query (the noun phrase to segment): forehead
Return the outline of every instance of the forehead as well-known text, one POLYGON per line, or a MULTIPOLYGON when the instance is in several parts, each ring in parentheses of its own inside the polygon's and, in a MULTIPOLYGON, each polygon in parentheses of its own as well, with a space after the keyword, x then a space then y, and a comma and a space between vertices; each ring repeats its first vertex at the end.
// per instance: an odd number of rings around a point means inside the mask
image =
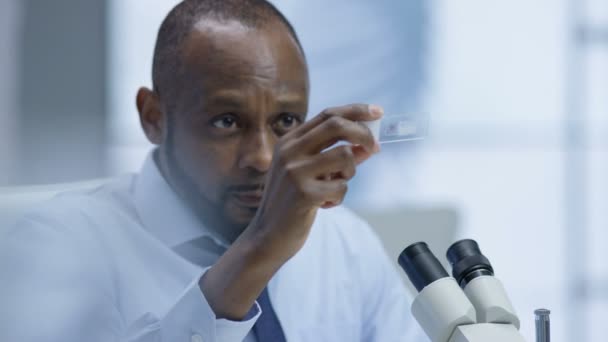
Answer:
POLYGON ((187 73, 208 90, 233 86, 253 84, 280 90, 308 92, 308 76, 305 60, 294 39, 282 24, 268 24, 266 28, 250 28, 236 21, 220 21, 206 19, 198 22, 184 43, 182 51, 182 56, 187 73))

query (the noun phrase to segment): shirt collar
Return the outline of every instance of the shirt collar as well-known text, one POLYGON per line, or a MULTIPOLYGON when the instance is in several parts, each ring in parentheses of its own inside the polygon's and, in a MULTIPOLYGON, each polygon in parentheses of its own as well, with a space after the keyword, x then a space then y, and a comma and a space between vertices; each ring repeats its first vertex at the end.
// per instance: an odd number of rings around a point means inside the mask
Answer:
POLYGON ((168 246, 172 248, 189 241, 204 237, 208 237, 220 246, 227 247, 227 243, 204 227, 200 221, 194 214, 183 202, 166 181, 159 170, 154 157, 156 150, 149 153, 138 176, 135 181, 134 196, 136 209, 145 229, 151 233, 168 246))

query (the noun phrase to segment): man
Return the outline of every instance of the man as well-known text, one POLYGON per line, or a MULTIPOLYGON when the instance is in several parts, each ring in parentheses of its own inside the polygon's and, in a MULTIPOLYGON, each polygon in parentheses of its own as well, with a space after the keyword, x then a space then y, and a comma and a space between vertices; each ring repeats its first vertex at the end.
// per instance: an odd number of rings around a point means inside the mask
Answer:
POLYGON ((143 129, 150 141, 158 146, 145 163, 140 174, 122 178, 88 192, 66 194, 27 215, 8 234, 0 247, 1 292, 0 341, 407 341, 414 328, 410 321, 404 287, 369 227, 340 205, 357 166, 380 149, 367 128, 358 122, 379 119, 383 111, 378 106, 352 105, 329 109, 306 122, 309 89, 307 65, 296 35, 287 20, 266 0, 185 0, 171 11, 159 30, 153 66, 153 89, 140 88, 136 101, 143 129))

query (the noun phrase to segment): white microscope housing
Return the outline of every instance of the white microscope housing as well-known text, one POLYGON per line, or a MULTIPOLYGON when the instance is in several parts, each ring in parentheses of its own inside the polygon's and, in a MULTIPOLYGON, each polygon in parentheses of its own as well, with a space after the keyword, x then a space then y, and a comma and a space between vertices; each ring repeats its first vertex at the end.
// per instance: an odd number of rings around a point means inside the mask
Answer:
POLYGON ((502 284, 494 275, 492 267, 486 257, 482 255, 476 242, 472 240, 462 240, 452 245, 448 250, 447 257, 453 268, 454 277, 450 277, 446 271, 424 242, 415 243, 406 248, 399 257, 399 262, 413 284, 419 292, 412 305, 412 313, 432 342, 526 342, 519 331, 520 322, 502 284))

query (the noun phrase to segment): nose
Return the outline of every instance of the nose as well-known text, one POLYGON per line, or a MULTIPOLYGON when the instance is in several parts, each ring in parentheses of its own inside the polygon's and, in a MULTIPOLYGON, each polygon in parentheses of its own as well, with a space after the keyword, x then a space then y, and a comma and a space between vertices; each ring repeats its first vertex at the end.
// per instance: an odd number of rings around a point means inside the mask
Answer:
POLYGON ((271 165, 274 146, 276 139, 272 133, 262 129, 250 133, 245 139, 242 140, 240 159, 239 157, 239 168, 247 168, 255 170, 260 173, 267 173, 271 165))

